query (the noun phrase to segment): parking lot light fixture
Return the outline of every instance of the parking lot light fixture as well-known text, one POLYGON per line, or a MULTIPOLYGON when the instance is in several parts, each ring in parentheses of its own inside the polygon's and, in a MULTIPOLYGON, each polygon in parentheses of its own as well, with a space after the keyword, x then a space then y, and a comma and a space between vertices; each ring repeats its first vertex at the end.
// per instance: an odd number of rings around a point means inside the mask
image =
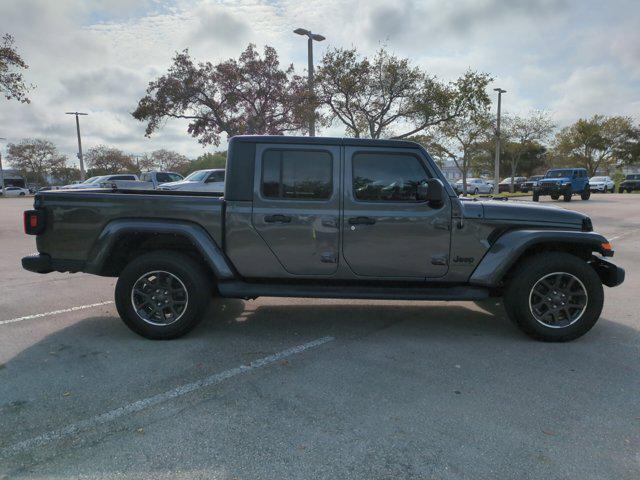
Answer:
MULTIPOLYGON (((4 175, 2 163, 2 152, 0 148, 0 194, 4 195, 4 190, 5 186, 4 179, 4 175)), ((0 140, 4 141, 7 138, 1 137, 0 136, 0 140)))
POLYGON ((494 91, 498 92, 497 118, 496 123, 496 149, 495 153, 494 176, 494 194, 499 193, 499 188, 498 186, 500 181, 499 174, 500 152, 500 132, 501 110, 501 95, 507 91, 500 88, 494 88, 494 91))
POLYGON ((86 113, 79 112, 65 112, 65 114, 70 115, 75 115, 77 131, 78 152, 77 156, 79 160, 80 168, 80 180, 83 181, 85 180, 85 172, 83 158, 81 139, 80 131, 79 118, 80 115, 89 115, 86 113))
MULTIPOLYGON (((314 90, 313 85, 314 80, 313 53, 313 41, 324 41, 326 38, 322 35, 313 33, 309 30, 302 28, 296 28, 293 32, 299 35, 306 36, 308 37, 308 86, 310 94, 312 95, 314 90)), ((315 109, 310 113, 309 124, 309 136, 315 136, 315 109)))

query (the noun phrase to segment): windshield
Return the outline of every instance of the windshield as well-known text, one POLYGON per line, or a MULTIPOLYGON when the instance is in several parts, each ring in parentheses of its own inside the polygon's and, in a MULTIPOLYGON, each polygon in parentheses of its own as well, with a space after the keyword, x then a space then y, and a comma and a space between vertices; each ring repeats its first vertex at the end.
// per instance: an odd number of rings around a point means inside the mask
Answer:
POLYGON ((640 180, 640 175, 627 175, 626 180, 640 180))
POLYGON ((593 177, 589 180, 591 181, 596 182, 602 182, 606 181, 606 177, 593 177))
POLYGON ((192 173, 185 178, 185 180, 194 181, 202 181, 205 179, 209 172, 208 170, 200 170, 192 173))
POLYGON ((499 183, 504 184, 511 183, 511 177, 508 177, 504 179, 499 183))
POLYGON ((93 176, 95 177, 91 177, 83 182, 81 183, 87 184, 94 183, 100 179, 101 178, 103 178, 100 176, 93 176))
POLYGON ((573 170, 552 170, 548 172, 547 171, 546 178, 564 178, 571 177, 573 173, 573 170))

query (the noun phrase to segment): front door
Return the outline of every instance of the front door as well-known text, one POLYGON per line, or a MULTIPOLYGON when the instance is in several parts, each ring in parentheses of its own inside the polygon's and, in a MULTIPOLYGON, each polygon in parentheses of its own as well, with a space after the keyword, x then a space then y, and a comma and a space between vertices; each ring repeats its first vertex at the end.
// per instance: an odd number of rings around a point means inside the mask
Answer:
POLYGON ((269 144, 256 146, 256 173, 254 178, 253 225, 287 272, 296 275, 329 275, 337 271, 339 260, 339 212, 340 188, 338 180, 340 169, 340 148, 336 146, 269 144))
POLYGON ((345 151, 343 236, 343 252, 346 262, 355 274, 362 277, 417 278, 441 277, 447 273, 450 243, 451 213, 451 201, 446 197, 443 207, 434 208, 427 203, 418 199, 418 187, 434 176, 420 151, 409 149, 400 151, 396 149, 347 147, 345 151))

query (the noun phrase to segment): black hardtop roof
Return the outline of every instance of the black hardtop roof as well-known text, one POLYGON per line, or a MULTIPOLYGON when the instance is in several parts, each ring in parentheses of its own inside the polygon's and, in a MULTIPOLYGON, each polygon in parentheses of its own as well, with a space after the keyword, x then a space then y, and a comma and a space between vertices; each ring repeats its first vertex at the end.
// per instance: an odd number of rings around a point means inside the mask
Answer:
POLYGON ((556 171, 578 170, 582 171, 586 171, 586 168, 578 167, 560 167, 556 168, 552 168, 547 171, 547 172, 556 171))
POLYGON ((254 143, 277 143, 311 145, 328 145, 351 146, 391 147, 412 148, 422 148, 419 144, 415 142, 403 140, 389 140, 367 139, 344 137, 317 137, 295 136, 265 135, 239 135, 231 138, 231 141, 254 143))

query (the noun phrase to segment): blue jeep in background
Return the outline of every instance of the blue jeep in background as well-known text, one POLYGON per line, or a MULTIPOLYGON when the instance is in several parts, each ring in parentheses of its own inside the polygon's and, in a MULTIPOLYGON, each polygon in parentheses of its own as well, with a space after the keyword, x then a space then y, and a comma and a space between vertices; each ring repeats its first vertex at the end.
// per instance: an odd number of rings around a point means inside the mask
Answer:
POLYGON ((552 169, 547 172, 544 178, 540 179, 537 186, 533 190, 533 201, 539 201, 539 196, 550 195, 552 199, 557 200, 562 196, 565 202, 570 202, 573 194, 580 194, 582 200, 588 200, 590 196, 589 178, 586 169, 582 168, 573 168, 569 169, 552 169))

